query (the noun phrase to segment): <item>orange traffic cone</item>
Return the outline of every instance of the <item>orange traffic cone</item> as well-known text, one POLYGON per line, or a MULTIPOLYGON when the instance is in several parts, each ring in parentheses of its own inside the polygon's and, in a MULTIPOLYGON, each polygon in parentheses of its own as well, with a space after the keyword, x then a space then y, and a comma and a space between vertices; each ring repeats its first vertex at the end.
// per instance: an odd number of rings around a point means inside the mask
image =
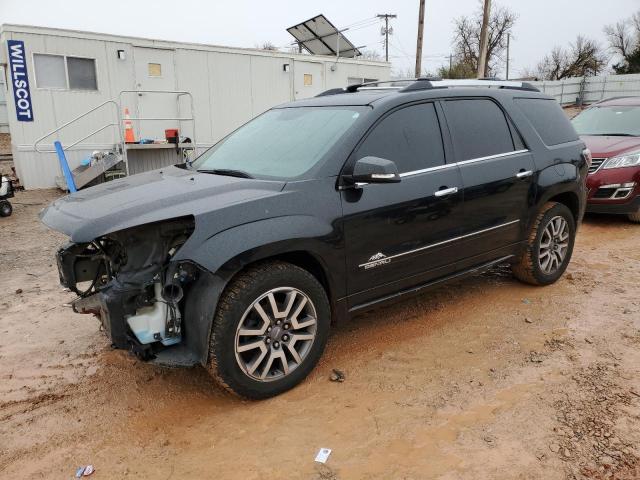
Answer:
POLYGON ((135 138, 134 134, 132 121, 130 120, 130 116, 128 108, 124 108, 124 115, 125 137, 125 143, 135 143, 135 138))

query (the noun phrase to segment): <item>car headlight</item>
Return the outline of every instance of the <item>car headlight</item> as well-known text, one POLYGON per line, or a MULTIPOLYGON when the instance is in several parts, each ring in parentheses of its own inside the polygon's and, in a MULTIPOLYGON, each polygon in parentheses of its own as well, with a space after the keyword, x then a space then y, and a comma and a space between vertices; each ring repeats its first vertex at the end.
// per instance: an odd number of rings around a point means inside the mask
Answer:
POLYGON ((602 168, 607 169, 629 167, 640 166, 640 151, 637 151, 609 158, 604 164, 602 168))

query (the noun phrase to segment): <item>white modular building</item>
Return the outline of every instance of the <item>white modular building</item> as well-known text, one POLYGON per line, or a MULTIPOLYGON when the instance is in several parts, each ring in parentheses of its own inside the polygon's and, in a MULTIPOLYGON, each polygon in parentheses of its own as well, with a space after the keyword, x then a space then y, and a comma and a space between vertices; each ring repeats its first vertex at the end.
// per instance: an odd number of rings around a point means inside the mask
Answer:
MULTIPOLYGON (((391 66, 385 62, 167 41, 30 26, 4 24, 0 28, 0 73, 4 69, 3 88, 15 167, 22 184, 28 189, 54 187, 62 172, 52 142, 60 141, 72 170, 96 150, 112 150, 122 145, 129 175, 163 164, 176 163, 177 145, 159 143, 166 135, 167 129, 178 129, 181 141, 193 142, 201 152, 245 122, 273 106, 293 100, 314 96, 325 90, 368 80, 388 80, 391 66), (145 139, 146 144, 124 144, 125 108, 128 112, 136 142, 145 139)), ((0 125, 4 119, 0 103, 0 125)))

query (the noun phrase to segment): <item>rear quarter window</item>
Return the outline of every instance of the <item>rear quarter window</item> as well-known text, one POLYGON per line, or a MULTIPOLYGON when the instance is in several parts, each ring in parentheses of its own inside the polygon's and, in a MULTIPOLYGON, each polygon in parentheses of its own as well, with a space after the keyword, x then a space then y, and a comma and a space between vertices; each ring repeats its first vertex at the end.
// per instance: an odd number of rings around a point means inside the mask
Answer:
POLYGON ((578 139, 578 135, 569 120, 555 100, 551 99, 525 98, 516 98, 514 100, 517 106, 528 119, 543 141, 546 145, 551 146, 574 141, 578 139))

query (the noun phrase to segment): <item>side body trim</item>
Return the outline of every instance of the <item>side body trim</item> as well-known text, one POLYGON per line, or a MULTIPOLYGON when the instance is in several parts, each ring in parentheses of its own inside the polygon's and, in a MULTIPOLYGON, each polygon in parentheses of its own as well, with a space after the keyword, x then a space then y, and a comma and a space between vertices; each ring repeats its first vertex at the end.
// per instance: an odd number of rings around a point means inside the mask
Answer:
MULTIPOLYGON (((384 258, 385 263, 389 263, 393 259, 414 253, 450 243, 463 239, 478 235, 487 232, 515 224, 520 222, 519 219, 505 223, 460 236, 411 250, 390 256, 384 258)), ((365 268, 370 265, 380 262, 380 260, 373 260, 359 265, 359 268, 365 268)))
POLYGON ((400 177, 405 177, 425 173, 427 172, 440 170, 456 166, 488 160, 506 157, 510 156, 529 152, 529 149, 524 149, 515 151, 476 158, 462 161, 458 162, 450 163, 433 167, 406 172, 400 174, 400 177))

